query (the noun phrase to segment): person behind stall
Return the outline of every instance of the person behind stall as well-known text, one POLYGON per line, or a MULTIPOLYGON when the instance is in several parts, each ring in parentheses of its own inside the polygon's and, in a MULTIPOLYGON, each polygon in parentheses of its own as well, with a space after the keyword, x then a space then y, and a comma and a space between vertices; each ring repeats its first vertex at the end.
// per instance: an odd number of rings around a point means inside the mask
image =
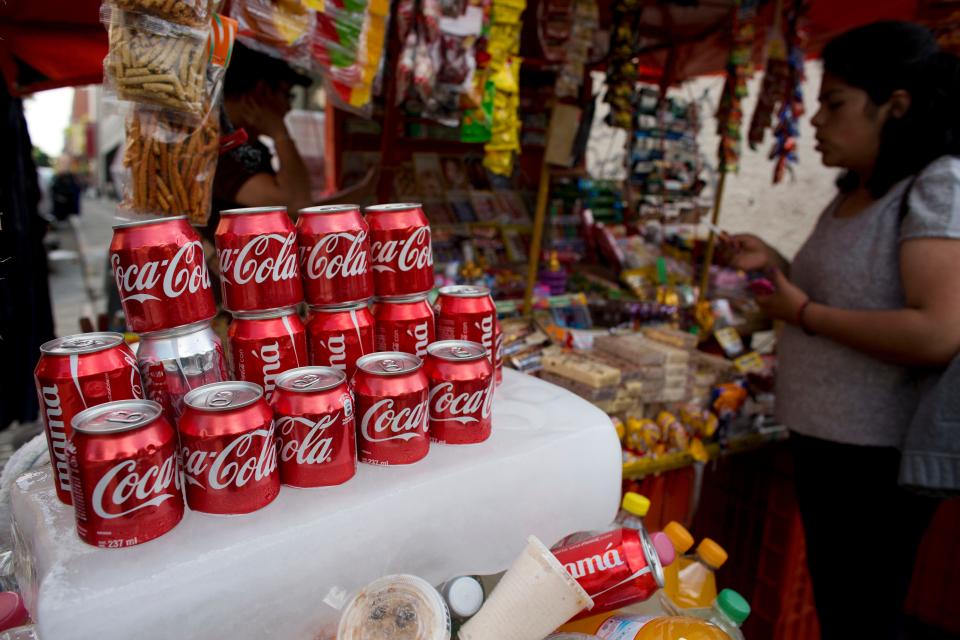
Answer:
POLYGON ((207 236, 212 240, 221 210, 236 208, 281 205, 293 212, 312 204, 310 175, 284 121, 284 116, 291 110, 291 90, 295 85, 309 86, 310 79, 298 73, 282 61, 237 44, 234 48, 224 82, 223 93, 224 112, 231 128, 245 130, 248 142, 220 156, 214 178, 212 215, 207 227, 207 236), (279 169, 274 170, 270 150, 258 139, 262 135, 272 139, 279 169))
POLYGON ((960 151, 960 65, 956 57, 940 50, 928 29, 905 22, 880 22, 853 29, 830 42, 822 51, 824 70, 817 113, 811 118, 824 165, 843 169, 837 192, 792 263, 756 236, 742 235, 732 239, 730 264, 744 270, 768 270, 777 291, 757 301, 770 317, 786 322, 778 347, 777 416, 789 427, 796 472, 796 491, 806 538, 808 562, 823 639, 906 637, 902 613, 918 545, 938 502, 898 486, 899 447, 918 405, 923 383, 934 379, 960 350, 960 160, 953 156, 960 151))

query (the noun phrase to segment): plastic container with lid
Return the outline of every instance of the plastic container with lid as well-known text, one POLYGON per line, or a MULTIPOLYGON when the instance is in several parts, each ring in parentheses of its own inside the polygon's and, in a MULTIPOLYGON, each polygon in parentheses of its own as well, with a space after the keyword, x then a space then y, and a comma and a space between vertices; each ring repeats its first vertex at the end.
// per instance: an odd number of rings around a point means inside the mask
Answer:
POLYGON ((672 603, 679 609, 698 608, 709 608, 717 596, 715 572, 727 561, 728 556, 726 551, 717 543, 709 538, 704 538, 697 547, 694 557, 683 557, 679 559, 677 588, 675 592, 668 594, 672 603))
POLYGON ((646 531, 642 520, 648 512, 651 504, 649 499, 642 495, 634 492, 626 492, 623 497, 620 510, 613 523, 601 530, 576 532, 565 537, 552 546, 553 550, 566 547, 609 531, 625 527, 639 530, 646 531))
POLYGON ((740 628, 749 616, 751 611, 750 605, 739 593, 734 590, 727 588, 720 592, 710 608, 697 610, 689 609, 684 611, 685 615, 705 620, 722 629, 734 640, 743 640, 744 638, 740 628))
POLYGON ((434 587, 422 579, 412 575, 399 574, 386 576, 373 581, 359 591, 344 609, 337 633, 337 640, 451 640, 451 622, 446 603, 434 587))

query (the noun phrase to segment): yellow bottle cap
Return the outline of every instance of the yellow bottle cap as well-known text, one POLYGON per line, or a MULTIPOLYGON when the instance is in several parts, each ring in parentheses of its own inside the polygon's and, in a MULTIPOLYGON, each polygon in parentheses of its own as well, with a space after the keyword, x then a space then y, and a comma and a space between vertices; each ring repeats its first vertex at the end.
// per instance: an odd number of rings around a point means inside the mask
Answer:
POLYGON ((649 510, 651 504, 649 499, 643 495, 632 492, 625 492, 621 506, 625 510, 633 515, 641 518, 646 516, 649 510))
POLYGON ((697 548, 697 553, 701 559, 715 569, 719 568, 725 563, 728 558, 727 552, 717 543, 709 538, 704 538, 697 548))
POLYGON ((670 539, 674 546, 678 555, 686 553, 694 545, 694 539, 688 530, 682 525, 675 521, 671 521, 665 527, 663 531, 670 539))

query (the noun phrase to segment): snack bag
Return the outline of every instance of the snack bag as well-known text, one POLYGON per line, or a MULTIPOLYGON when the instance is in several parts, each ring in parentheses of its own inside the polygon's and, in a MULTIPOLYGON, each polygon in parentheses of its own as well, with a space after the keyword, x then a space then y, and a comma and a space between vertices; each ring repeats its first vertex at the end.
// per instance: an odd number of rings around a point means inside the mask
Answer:
POLYGON ((113 5, 122 10, 154 16, 173 23, 190 26, 202 26, 206 24, 210 16, 211 2, 207 0, 110 0, 113 5))

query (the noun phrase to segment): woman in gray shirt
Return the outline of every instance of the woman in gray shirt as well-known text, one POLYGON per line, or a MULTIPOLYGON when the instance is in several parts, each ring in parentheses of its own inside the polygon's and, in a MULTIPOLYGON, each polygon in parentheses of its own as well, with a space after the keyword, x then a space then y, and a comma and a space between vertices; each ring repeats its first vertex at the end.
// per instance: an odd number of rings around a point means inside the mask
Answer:
POLYGON ((732 265, 747 270, 769 270, 777 292, 757 299, 769 316, 786 322, 780 341, 777 397, 779 418, 791 429, 798 499, 806 534, 808 559, 823 638, 904 638, 901 614, 919 541, 938 503, 898 488, 899 446, 918 402, 918 387, 930 373, 943 368, 960 349, 960 161, 953 156, 960 153, 960 68, 956 57, 940 51, 929 30, 906 22, 881 22, 854 29, 834 39, 823 50, 824 75, 819 97, 820 107, 812 120, 824 165, 846 169, 838 184, 840 190, 791 264, 754 235, 734 238, 732 265))

